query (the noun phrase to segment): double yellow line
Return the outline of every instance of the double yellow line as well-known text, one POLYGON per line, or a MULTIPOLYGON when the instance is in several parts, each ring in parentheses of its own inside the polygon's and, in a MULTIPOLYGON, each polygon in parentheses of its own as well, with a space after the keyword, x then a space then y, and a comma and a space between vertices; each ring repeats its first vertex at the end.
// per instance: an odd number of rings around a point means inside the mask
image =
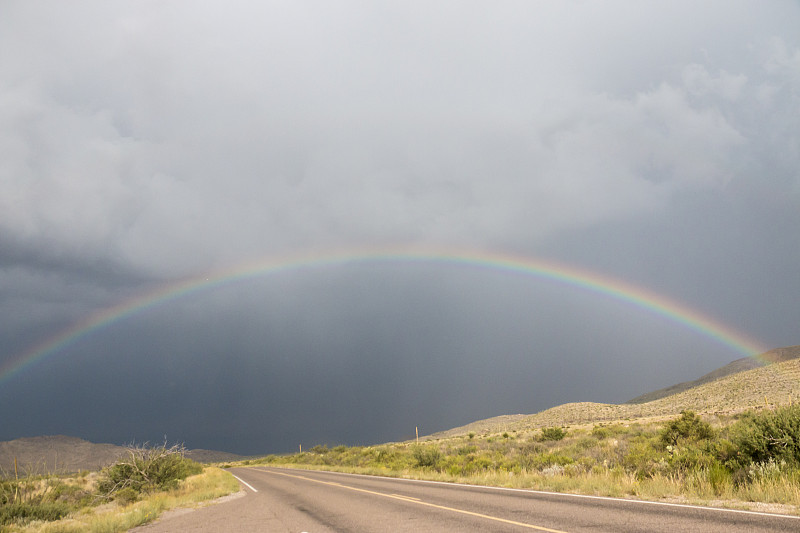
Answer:
POLYGON ((355 487, 333 482, 318 480, 304 476, 291 474, 269 470, 264 470, 268 473, 298 479, 349 490, 402 501, 410 503, 471 516, 508 524, 530 529, 552 533, 568 533, 563 531, 506 519, 456 508, 429 503, 413 497, 379 492, 355 487))

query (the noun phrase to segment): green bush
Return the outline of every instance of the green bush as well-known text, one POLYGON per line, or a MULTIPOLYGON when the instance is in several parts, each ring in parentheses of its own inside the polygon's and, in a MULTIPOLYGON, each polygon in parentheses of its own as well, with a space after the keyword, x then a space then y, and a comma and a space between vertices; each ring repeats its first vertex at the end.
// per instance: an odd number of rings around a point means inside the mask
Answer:
POLYGON ((555 441, 562 440, 566 435, 566 431, 559 427, 542 428, 541 439, 545 441, 555 441))
POLYGON ((478 451, 478 447, 474 445, 468 445, 460 447, 455 451, 459 455, 466 455, 470 454, 475 453, 478 451))
POLYGON ((651 477, 656 473, 663 469, 666 463, 663 453, 656 449, 651 440, 639 435, 631 442, 622 458, 622 465, 628 470, 636 474, 638 479, 642 479, 651 477))
POLYGON ((574 459, 568 456, 551 453, 543 453, 529 457, 523 466, 528 469, 536 469, 540 470, 547 467, 555 465, 559 466, 563 466, 574 463, 574 459))
POLYGON ((160 490, 168 490, 176 487, 179 481, 191 475, 202 472, 202 466, 195 462, 184 457, 184 450, 182 446, 176 445, 168 448, 164 445, 150 448, 146 446, 128 447, 128 457, 120 460, 103 471, 103 477, 98 485, 99 491, 107 497, 114 499, 118 498, 128 501, 133 501, 133 493, 138 494, 160 490))
POLYGON ((138 500, 140 496, 140 492, 133 487, 129 486, 117 491, 114 496, 114 500, 124 505, 132 503, 138 500))
POLYGON ((707 442, 699 444, 682 446, 670 451, 668 459, 669 473, 687 473, 693 471, 700 471, 705 470, 719 464, 717 458, 712 454, 707 442))
POLYGON ((438 447, 432 446, 415 446, 412 453, 418 467, 437 469, 442 458, 442 454, 438 447))
POLYGON ((711 439, 714 437, 714 432, 710 425, 699 417, 692 411, 683 411, 680 418, 671 421, 662 429, 660 437, 662 445, 667 446, 676 446, 682 443, 711 439))
POLYGON ((730 434, 735 451, 735 455, 729 459, 729 464, 734 467, 746 467, 753 463, 782 462, 795 466, 800 466, 800 405, 793 405, 769 411, 748 414, 731 427, 730 434))

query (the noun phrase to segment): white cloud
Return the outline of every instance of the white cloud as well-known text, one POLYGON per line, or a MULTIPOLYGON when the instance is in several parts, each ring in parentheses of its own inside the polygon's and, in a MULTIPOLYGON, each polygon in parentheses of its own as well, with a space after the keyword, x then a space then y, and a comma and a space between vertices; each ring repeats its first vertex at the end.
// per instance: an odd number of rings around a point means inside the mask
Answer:
POLYGON ((734 102, 738 100, 741 94, 743 88, 747 82, 747 78, 744 74, 734 75, 723 70, 715 77, 708 73, 703 65, 695 64, 691 64, 683 69, 682 76, 684 85, 691 94, 697 96, 718 96, 729 102, 734 102))

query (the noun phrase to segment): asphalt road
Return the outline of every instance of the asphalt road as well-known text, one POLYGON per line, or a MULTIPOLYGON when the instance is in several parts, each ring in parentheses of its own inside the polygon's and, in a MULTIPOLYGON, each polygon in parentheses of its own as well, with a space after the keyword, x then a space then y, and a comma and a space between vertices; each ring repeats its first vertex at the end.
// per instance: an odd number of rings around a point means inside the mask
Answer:
POLYGON ((323 472, 254 467, 229 470, 241 481, 246 494, 242 497, 182 514, 173 515, 136 530, 144 532, 206 531, 301 532, 398 532, 411 531, 464 532, 481 531, 504 532, 539 531, 562 532, 725 532, 800 532, 800 518, 739 511, 733 511, 605 498, 567 495, 521 490, 490 488, 323 472))

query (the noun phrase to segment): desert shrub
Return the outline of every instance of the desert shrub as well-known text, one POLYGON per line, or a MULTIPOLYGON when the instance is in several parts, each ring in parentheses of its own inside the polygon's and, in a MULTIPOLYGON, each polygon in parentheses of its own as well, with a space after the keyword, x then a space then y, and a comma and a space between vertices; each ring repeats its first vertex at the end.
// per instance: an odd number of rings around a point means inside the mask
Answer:
POLYGON ((710 425, 699 417, 692 411, 682 411, 681 417, 667 423, 662 430, 660 435, 661 443, 665 446, 676 446, 683 442, 710 439, 714 437, 714 432, 710 425))
POLYGON ((595 438, 584 436, 577 440, 574 445, 575 449, 579 451, 583 451, 591 449, 597 446, 598 442, 595 438))
POLYGON ((471 464, 471 457, 455 455, 445 456, 440 464, 440 468, 452 476, 468 475, 475 469, 471 464))
POLYGON ((751 413, 735 423, 730 432, 733 445, 735 449, 735 455, 729 459, 729 464, 733 467, 742 468, 754 463, 766 463, 770 461, 781 462, 796 466, 800 465, 800 405, 794 405, 757 413, 751 413))
POLYGON ((468 454, 477 452, 478 448, 474 445, 468 445, 460 447, 456 450, 458 455, 468 455, 468 454))
POLYGON ((80 506, 89 504, 92 499, 92 493, 78 486, 65 483, 59 480, 56 480, 49 483, 48 497, 51 501, 64 502, 80 506))
POLYGON ((639 435, 639 437, 634 438, 627 448, 621 462, 626 469, 634 473, 638 479, 642 479, 651 477, 656 473, 662 470, 666 463, 663 454, 654 446, 652 441, 639 435))
POLYGON ((554 465, 563 466, 574 463, 574 460, 570 457, 552 453, 543 453, 538 455, 530 457, 527 467, 541 470, 542 468, 554 465))
POLYGON ((120 460, 103 470, 103 477, 98 485, 99 492, 109 498, 114 499, 122 494, 122 499, 131 500, 131 491, 138 494, 160 490, 167 490, 176 487, 179 481, 191 475, 202 472, 202 466, 184 456, 185 449, 181 445, 149 447, 144 446, 132 446, 128 448, 128 457, 120 460))
POLYGON ((538 437, 537 437, 528 442, 517 446, 517 452, 521 455, 533 455, 544 452, 546 448, 546 446, 540 443, 538 437))
POLYGON ((412 451, 412 455, 416 462, 416 466, 423 468, 428 468, 437 469, 442 458, 442 454, 438 447, 434 446, 415 446, 412 451))
POLYGON ((576 464, 579 466, 582 472, 589 472, 594 468, 595 464, 595 459, 591 457, 587 456, 579 457, 576 464))
POLYGON ((541 439, 545 441, 555 441, 562 440, 566 435, 566 431, 559 427, 549 427, 541 429, 541 439))
POLYGON ((710 442, 709 449, 713 456, 721 463, 725 465, 729 465, 736 458, 738 451, 736 446, 727 438, 719 438, 710 442))
POLYGON ((608 438, 612 435, 612 431, 608 427, 601 425, 595 425, 591 431, 592 436, 593 436, 599 440, 603 439, 608 438))
POLYGON ((124 505, 132 503, 138 500, 140 495, 140 491, 133 487, 129 486, 124 488, 117 491, 114 495, 114 500, 124 505))
POLYGON ((673 473, 687 473, 691 471, 704 471, 721 464, 713 454, 707 442, 698 444, 682 446, 669 451, 668 460, 668 472, 673 473))
POLYGON ((387 465, 391 463, 399 455, 396 451, 384 448, 379 450, 378 450, 375 456, 375 462, 380 465, 387 465))

